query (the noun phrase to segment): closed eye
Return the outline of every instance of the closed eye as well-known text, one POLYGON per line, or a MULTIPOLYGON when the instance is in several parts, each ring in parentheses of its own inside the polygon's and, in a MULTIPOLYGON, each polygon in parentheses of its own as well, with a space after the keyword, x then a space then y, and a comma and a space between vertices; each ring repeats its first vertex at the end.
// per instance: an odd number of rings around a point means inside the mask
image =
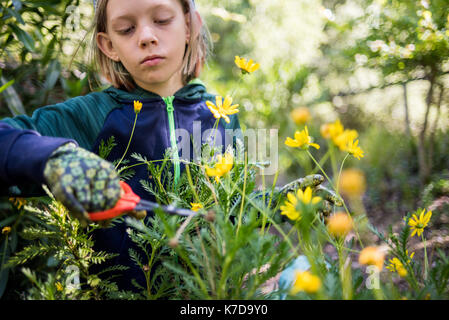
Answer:
POLYGON ((127 34, 133 30, 134 28, 134 26, 133 26, 129 28, 124 30, 118 31, 122 34, 127 34))
POLYGON ((156 24, 164 25, 169 24, 172 20, 172 18, 168 18, 170 19, 156 20, 155 21, 156 24))

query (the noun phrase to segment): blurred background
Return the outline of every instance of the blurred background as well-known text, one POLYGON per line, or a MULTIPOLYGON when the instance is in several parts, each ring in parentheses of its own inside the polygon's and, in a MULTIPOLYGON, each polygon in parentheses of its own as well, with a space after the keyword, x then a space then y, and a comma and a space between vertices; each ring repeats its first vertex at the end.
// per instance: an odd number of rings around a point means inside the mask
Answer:
MULTIPOLYGON (((307 125, 310 133, 323 148, 312 151, 318 160, 327 152, 326 142, 320 135, 321 125, 340 119, 345 128, 357 130, 365 157, 360 160, 348 158, 345 167, 358 168, 365 174, 367 186, 363 199, 367 214, 374 223, 387 224, 420 207, 432 207, 442 226, 447 225, 449 204, 449 138, 448 134, 449 70, 449 0, 314 0, 196 0, 197 6, 209 28, 214 47, 201 78, 207 85, 209 92, 224 95, 233 93, 234 101, 240 104, 240 120, 242 128, 279 129, 279 174, 277 186, 310 173, 311 164, 307 159, 284 145, 285 138, 307 125), (239 82, 239 71, 233 63, 236 55, 254 60, 262 65, 259 70, 239 82)), ((94 84, 97 80, 108 86, 90 64, 88 47, 90 43, 93 6, 90 0, 52 0, 40 1, 0 0, 0 69, 1 75, 0 118, 21 114, 31 115, 34 109, 102 89, 94 84)), ((265 185, 269 187, 275 177, 265 176, 265 185)), ((328 172, 332 171, 328 160, 323 165, 328 172)))

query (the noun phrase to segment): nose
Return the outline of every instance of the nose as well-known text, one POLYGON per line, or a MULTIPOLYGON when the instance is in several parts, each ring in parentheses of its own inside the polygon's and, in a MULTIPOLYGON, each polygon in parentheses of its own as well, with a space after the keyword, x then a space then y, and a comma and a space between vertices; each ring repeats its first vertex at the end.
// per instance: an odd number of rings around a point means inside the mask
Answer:
POLYGON ((158 40, 154 32, 151 27, 147 26, 144 26, 140 32, 139 47, 144 48, 150 45, 157 45, 158 41, 158 40))

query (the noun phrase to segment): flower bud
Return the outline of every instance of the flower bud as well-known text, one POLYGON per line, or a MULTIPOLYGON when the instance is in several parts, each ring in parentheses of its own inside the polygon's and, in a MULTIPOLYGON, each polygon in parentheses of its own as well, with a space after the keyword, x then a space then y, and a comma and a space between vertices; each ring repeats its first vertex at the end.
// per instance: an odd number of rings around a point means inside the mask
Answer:
POLYGON ((351 198, 357 198, 362 196, 366 189, 366 182, 365 177, 362 171, 358 169, 345 169, 341 174, 339 184, 339 188, 342 194, 346 195, 351 198))
POLYGON ((210 222, 214 222, 215 220, 215 212, 213 210, 209 210, 207 213, 206 218, 205 216, 206 221, 210 222))
POLYGON ((142 108, 142 103, 139 101, 135 101, 134 99, 134 112, 137 114, 139 114, 142 108))
POLYGON ((179 245, 179 240, 175 238, 171 238, 169 241, 168 245, 172 248, 174 249, 175 248, 179 245))
POLYGON ((310 120, 311 116, 309 109, 306 107, 300 107, 293 109, 290 114, 291 117, 294 122, 298 125, 302 125, 306 123, 310 120))
POLYGON ((345 236, 352 230, 353 226, 353 222, 350 216, 343 212, 338 212, 329 217, 327 226, 329 233, 336 237, 343 237, 345 236))
POLYGON ((8 235, 11 231, 11 227, 7 226, 2 229, 2 234, 4 235, 8 235))

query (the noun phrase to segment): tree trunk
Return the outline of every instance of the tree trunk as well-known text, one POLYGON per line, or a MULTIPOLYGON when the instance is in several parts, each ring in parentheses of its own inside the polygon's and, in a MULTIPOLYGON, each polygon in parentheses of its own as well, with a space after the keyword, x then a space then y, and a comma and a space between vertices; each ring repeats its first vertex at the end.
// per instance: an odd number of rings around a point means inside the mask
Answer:
POLYGON ((402 85, 403 87, 404 103, 405 121, 405 125, 406 133, 410 140, 412 138, 410 126, 409 111, 408 105, 407 88, 407 84, 405 81, 402 85))
POLYGON ((419 173, 421 184, 424 185, 427 181, 430 175, 430 169, 429 164, 427 160, 426 139, 425 137, 428 125, 428 119, 432 102, 435 80, 435 73, 432 72, 429 77, 430 85, 426 99, 426 111, 422 128, 419 134, 418 149, 419 173))
POLYGON ((438 128, 438 124, 440 116, 441 110, 441 106, 443 99, 444 90, 444 86, 443 85, 439 85, 439 89, 440 89, 439 95, 438 102, 436 106, 437 108, 436 115, 429 140, 429 144, 428 161, 429 169, 432 170, 433 164, 434 152, 435 142, 435 138, 436 132, 438 128))

